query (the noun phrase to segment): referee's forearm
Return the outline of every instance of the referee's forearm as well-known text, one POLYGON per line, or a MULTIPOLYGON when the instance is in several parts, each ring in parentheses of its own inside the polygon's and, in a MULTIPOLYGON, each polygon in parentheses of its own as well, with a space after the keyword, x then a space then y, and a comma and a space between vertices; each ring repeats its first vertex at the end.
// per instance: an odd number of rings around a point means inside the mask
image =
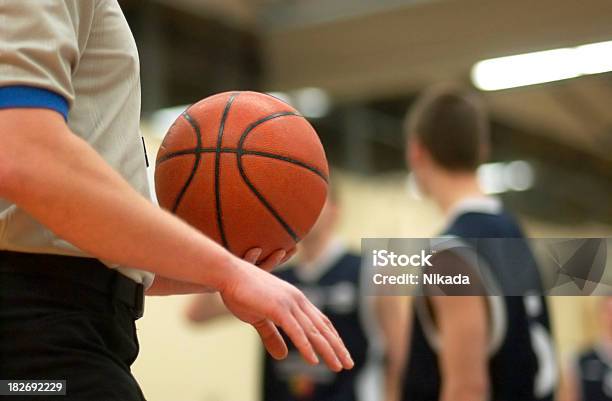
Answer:
POLYGON ((199 294, 215 292, 214 289, 200 284, 188 283, 181 281, 170 279, 159 275, 156 275, 152 284, 145 293, 145 295, 152 296, 177 295, 192 294, 199 294))
POLYGON ((15 203, 61 237, 94 256, 123 265, 150 271, 172 279, 204 285, 217 289, 223 288, 225 277, 233 271, 233 256, 221 247, 172 215, 158 208, 139 194, 84 141, 70 132, 60 115, 52 111, 27 109, 0 110, 0 197, 15 203))

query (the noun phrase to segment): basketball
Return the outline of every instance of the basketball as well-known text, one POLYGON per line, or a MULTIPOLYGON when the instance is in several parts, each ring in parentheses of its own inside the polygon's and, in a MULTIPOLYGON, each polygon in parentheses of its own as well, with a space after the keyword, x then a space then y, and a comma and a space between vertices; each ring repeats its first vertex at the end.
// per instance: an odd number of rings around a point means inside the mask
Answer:
POLYGON ((328 187, 328 165, 322 144, 310 123, 289 105, 272 96, 254 92, 226 92, 206 98, 192 105, 180 115, 169 129, 161 145, 156 158, 155 187, 159 204, 222 245, 240 258, 251 248, 258 247, 262 249, 262 259, 278 249, 290 250, 313 226, 325 203, 328 187))

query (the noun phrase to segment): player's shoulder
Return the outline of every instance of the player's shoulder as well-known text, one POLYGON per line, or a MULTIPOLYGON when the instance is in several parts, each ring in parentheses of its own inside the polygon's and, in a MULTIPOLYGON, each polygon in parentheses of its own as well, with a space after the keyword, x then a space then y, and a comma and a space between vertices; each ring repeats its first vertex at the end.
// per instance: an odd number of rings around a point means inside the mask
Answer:
POLYGON ((361 265, 362 260, 361 256, 355 253, 351 252, 346 252, 340 259, 338 263, 347 264, 345 265, 353 267, 358 269, 361 265))
POLYGON ((515 216, 504 209, 497 213, 488 213, 473 211, 463 213, 457 216, 449 226, 444 234, 467 238, 486 238, 509 237, 524 237, 522 230, 518 221, 515 216))
POLYGON ((362 264, 362 260, 360 256, 356 254, 350 252, 346 252, 338 259, 334 266, 334 270, 346 272, 351 272, 358 273, 360 269, 362 264))
POLYGON ((336 260, 326 273, 325 275, 321 277, 321 281, 326 283, 344 281, 348 281, 355 282, 359 281, 361 264, 361 257, 355 254, 346 252, 336 260))

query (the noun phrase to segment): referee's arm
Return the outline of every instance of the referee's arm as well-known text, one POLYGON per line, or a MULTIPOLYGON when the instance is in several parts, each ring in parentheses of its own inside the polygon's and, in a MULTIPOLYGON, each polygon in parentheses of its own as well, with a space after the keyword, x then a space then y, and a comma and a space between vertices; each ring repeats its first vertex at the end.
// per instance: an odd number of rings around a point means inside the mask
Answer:
POLYGON ((48 109, 16 109, 0 109, 0 196, 18 205, 58 235, 87 252, 100 258, 124 265, 142 268, 176 280, 222 289, 235 264, 231 255, 221 247, 178 219, 159 209, 139 194, 82 139, 71 132, 60 114, 48 109))
MULTIPOLYGON (((151 287, 146 290, 146 295, 167 295, 190 294, 198 294, 204 297, 212 295, 218 296, 218 294, 208 294, 215 291, 214 289, 206 286, 180 281, 156 275, 151 287)), ((278 250, 274 252, 265 259, 259 259, 262 252, 262 248, 253 248, 244 255, 244 260, 250 263, 255 264, 260 268, 266 271, 270 271, 293 254, 291 252, 287 253, 283 250, 278 250)), ((225 307, 223 307, 224 313, 229 313, 225 307)))
POLYGON ((279 357, 284 356, 282 338, 272 323, 282 326, 308 361, 317 363, 314 348, 333 370, 352 367, 350 356, 327 320, 297 289, 235 257, 219 245, 172 215, 158 208, 138 193, 83 140, 71 132, 61 114, 53 110, 32 108, 9 108, 0 110, 0 197, 15 203, 59 236, 94 256, 120 264, 144 269, 174 280, 211 287, 222 292, 225 301, 231 301, 232 311, 257 329, 267 347, 279 357))

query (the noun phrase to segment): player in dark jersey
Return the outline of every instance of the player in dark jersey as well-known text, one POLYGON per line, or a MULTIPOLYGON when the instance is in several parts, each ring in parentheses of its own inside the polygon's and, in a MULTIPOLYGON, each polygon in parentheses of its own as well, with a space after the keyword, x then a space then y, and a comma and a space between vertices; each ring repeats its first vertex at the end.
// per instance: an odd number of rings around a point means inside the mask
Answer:
MULTIPOLYGON (((295 347, 290 346, 286 360, 279 361, 263 353, 263 377, 261 401, 399 401, 401 386, 401 371, 405 357, 406 322, 408 313, 406 301, 398 297, 370 297, 362 293, 361 258, 349 252, 334 233, 339 214, 337 197, 332 193, 315 226, 299 245, 300 251, 296 260, 291 265, 280 268, 274 274, 301 289, 309 299, 325 313, 337 329, 356 364, 351 371, 336 373, 302 362, 295 347)), ((227 313, 216 295, 205 294, 196 298, 188 310, 188 318, 194 322, 204 322, 227 313)))
POLYGON ((612 297, 604 297, 600 302, 599 308, 600 322, 600 339, 596 344, 584 350, 574 357, 566 371, 560 396, 558 401, 612 401, 612 297))
MULTIPOLYGON (((286 360, 276 361, 266 354, 264 357, 263 400, 285 401, 304 400, 354 401, 358 399, 358 379, 367 367, 369 358, 380 359, 371 343, 373 333, 368 333, 368 324, 364 302, 365 298, 360 295, 360 270, 361 260, 359 256, 347 252, 340 242, 332 240, 315 260, 317 266, 309 266, 305 268, 293 267, 283 269, 275 274, 280 278, 296 286, 306 293, 308 298, 330 318, 341 335, 357 366, 350 374, 337 374, 301 362, 294 347, 289 347, 289 353, 286 360)), ((376 367, 375 361, 370 367, 376 367)))
POLYGON ((490 275, 503 290, 514 290, 513 274, 519 269, 531 279, 520 296, 442 296, 416 297, 404 384, 403 401, 470 401, 499 400, 510 401, 551 400, 556 386, 556 370, 546 301, 539 295, 541 287, 534 257, 523 240, 524 236, 516 219, 505 210, 498 199, 485 196, 478 185, 476 169, 487 158, 489 142, 486 116, 477 97, 449 86, 432 88, 418 99, 407 120, 406 129, 408 136, 408 160, 421 192, 433 200, 447 216, 447 227, 441 234, 455 236, 474 246, 477 238, 514 238, 513 246, 479 246, 473 248, 490 269, 490 275))

